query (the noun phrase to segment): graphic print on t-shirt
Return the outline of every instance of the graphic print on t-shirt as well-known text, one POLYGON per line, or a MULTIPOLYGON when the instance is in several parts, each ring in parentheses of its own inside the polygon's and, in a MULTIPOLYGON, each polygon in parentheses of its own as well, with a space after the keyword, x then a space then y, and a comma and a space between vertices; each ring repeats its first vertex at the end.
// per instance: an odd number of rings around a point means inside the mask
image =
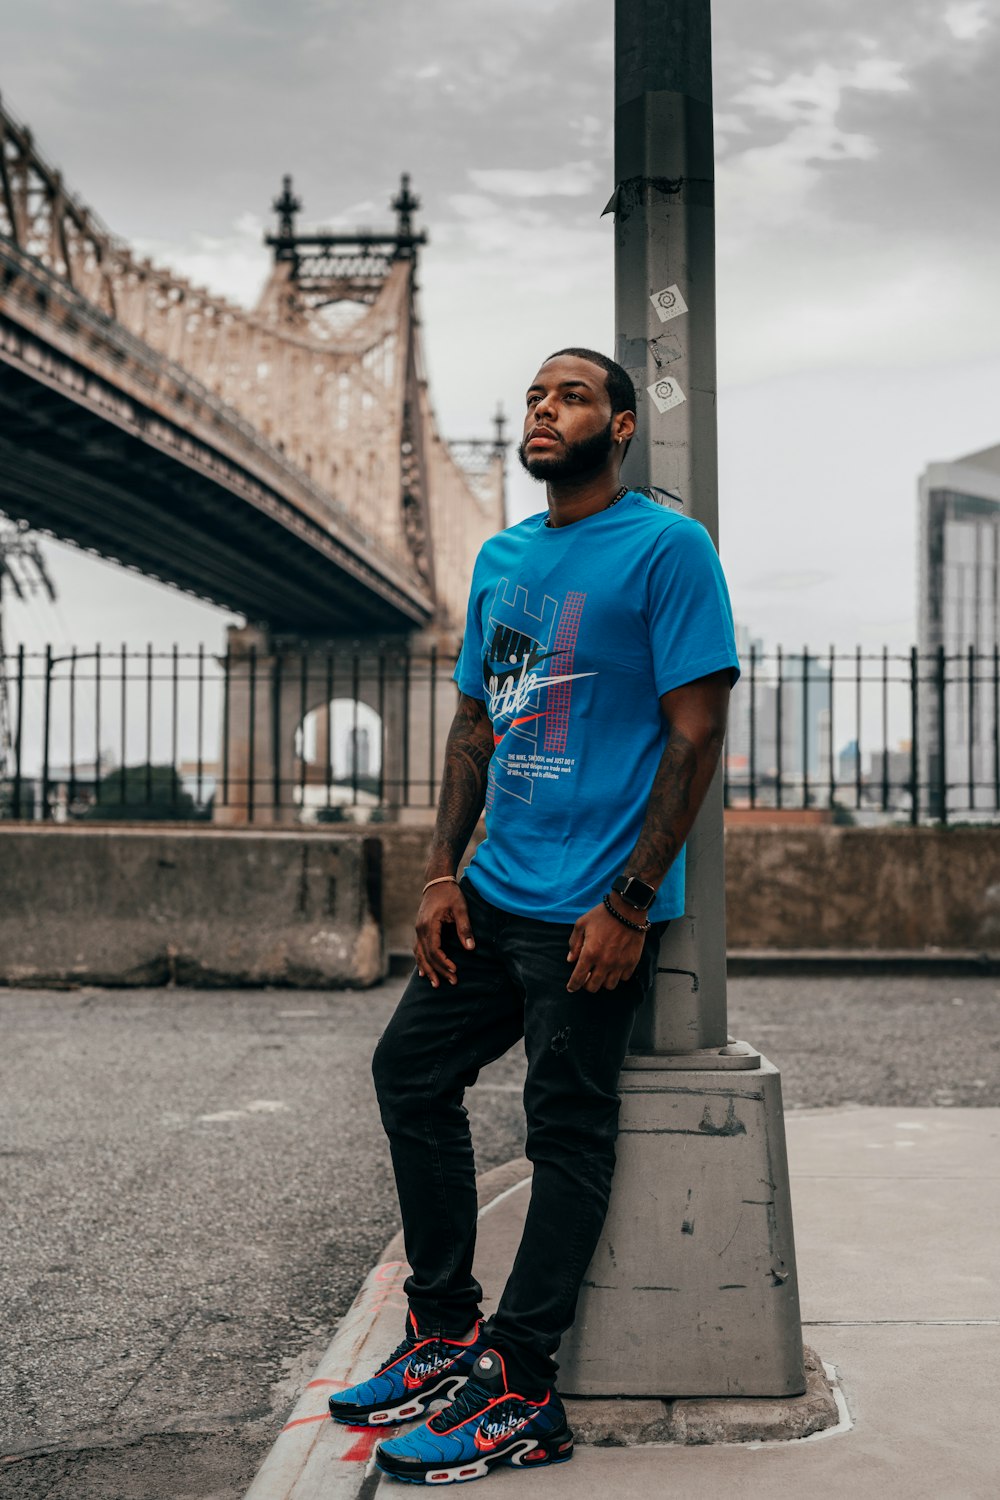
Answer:
POLYGON ((493 724, 495 751, 490 767, 487 807, 491 808, 496 791, 502 791, 530 804, 536 779, 554 780, 572 771, 573 759, 565 756, 573 681, 596 673, 573 673, 575 648, 586 594, 568 592, 560 609, 557 599, 545 594, 539 611, 530 609, 527 590, 518 584, 511 592, 510 580, 502 577, 497 584, 485 631, 483 673, 487 707, 493 724))

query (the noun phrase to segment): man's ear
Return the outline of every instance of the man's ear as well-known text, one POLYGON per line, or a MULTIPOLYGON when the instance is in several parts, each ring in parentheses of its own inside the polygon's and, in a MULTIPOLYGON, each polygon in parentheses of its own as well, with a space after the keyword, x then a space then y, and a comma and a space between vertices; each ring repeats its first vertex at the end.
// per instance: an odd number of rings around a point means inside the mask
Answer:
POLYGON ((636 416, 632 411, 615 413, 612 424, 612 434, 616 442, 626 442, 633 437, 636 429, 636 416))

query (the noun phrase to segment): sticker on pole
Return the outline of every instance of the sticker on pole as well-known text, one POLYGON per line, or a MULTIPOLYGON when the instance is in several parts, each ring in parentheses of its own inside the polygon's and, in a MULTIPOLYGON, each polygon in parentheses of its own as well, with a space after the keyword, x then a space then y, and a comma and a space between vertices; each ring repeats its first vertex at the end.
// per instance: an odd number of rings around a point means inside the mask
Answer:
POLYGON ((664 377, 648 387, 648 392, 659 412, 664 413, 685 402, 686 398, 684 393, 676 380, 664 377))
POLYGON ((666 322, 688 311, 688 307, 677 285, 675 284, 662 290, 651 294, 650 300, 661 322, 666 322))

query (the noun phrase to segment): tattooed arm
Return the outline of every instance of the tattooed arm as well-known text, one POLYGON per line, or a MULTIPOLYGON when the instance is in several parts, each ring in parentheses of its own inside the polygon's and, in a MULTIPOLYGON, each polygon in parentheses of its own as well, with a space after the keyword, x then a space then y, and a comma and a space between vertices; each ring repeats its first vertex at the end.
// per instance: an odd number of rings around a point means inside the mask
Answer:
MULTIPOLYGON (((485 803, 488 767, 494 746, 492 726, 483 702, 460 693, 459 704, 447 739, 444 770, 435 826, 424 875, 425 882, 455 873, 485 803)), ((456 965, 442 952, 442 926, 453 923, 464 946, 474 948, 474 940, 465 900, 457 884, 443 881, 424 892, 417 915, 414 951, 419 971, 437 988, 443 979, 456 984, 456 965)))
MULTIPOLYGON (((622 871, 658 888, 686 838, 715 774, 725 733, 731 677, 728 669, 697 680, 663 696, 659 701, 671 729, 648 799, 643 826, 635 846, 622 871)), ((574 926, 568 958, 575 966, 567 987, 571 992, 583 988, 593 993, 604 987, 614 989, 621 980, 630 978, 642 953, 643 938, 610 915, 602 904, 581 917, 574 926)), ((617 910, 633 922, 642 916, 614 893, 609 896, 617 910)))
MULTIPOLYGON (((685 840, 712 781, 721 752, 726 727, 731 675, 727 669, 675 690, 661 699, 661 707, 670 725, 670 733, 651 789, 643 828, 622 873, 637 876, 645 882, 658 888, 685 840)), ((628 903, 618 903, 624 915, 629 915, 628 903)))

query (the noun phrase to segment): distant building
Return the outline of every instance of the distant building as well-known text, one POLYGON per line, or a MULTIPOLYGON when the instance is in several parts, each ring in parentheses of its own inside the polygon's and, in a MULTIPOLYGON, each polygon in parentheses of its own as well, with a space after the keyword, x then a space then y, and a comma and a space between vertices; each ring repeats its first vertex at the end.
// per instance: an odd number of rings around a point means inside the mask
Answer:
POLYGON ((747 627, 736 621, 735 634, 737 652, 741 666, 741 678, 730 698, 725 751, 727 772, 732 786, 744 787, 748 782, 751 758, 751 695, 749 689, 752 652, 759 659, 763 654, 763 642, 752 637, 747 627))
POLYGON ((363 777, 370 774, 371 766, 371 743, 368 728, 350 728, 346 740, 346 752, 348 767, 347 774, 352 777, 363 777))
POLYGON ((921 654, 944 656, 944 686, 934 661, 925 662, 920 686, 919 745, 923 806, 935 817, 951 808, 994 808, 995 707, 991 657, 1000 640, 1000 444, 948 463, 931 463, 920 479, 918 638, 921 654), (968 662, 971 647, 974 666, 970 690, 968 662))
POLYGON ((837 782, 848 786, 857 784, 860 777, 860 761, 858 744, 856 739, 850 739, 839 751, 837 757, 837 782))
POLYGON ((748 801, 752 782, 754 803, 770 807, 780 800, 791 806, 803 802, 808 784, 808 803, 813 806, 826 800, 829 777, 831 693, 830 669, 816 656, 784 653, 779 663, 777 652, 765 652, 761 639, 752 638, 747 627, 736 624, 736 643, 743 673, 731 696, 726 746, 726 770, 732 803, 748 801))
POLYGON ((800 653, 785 655, 782 664, 781 710, 782 728, 782 771, 827 786, 829 780, 831 683, 829 667, 817 657, 800 653))
POLYGON ((908 808, 910 804, 911 758, 911 742, 903 739, 896 748, 876 751, 870 755, 863 793, 869 803, 887 810, 896 810, 908 808))

